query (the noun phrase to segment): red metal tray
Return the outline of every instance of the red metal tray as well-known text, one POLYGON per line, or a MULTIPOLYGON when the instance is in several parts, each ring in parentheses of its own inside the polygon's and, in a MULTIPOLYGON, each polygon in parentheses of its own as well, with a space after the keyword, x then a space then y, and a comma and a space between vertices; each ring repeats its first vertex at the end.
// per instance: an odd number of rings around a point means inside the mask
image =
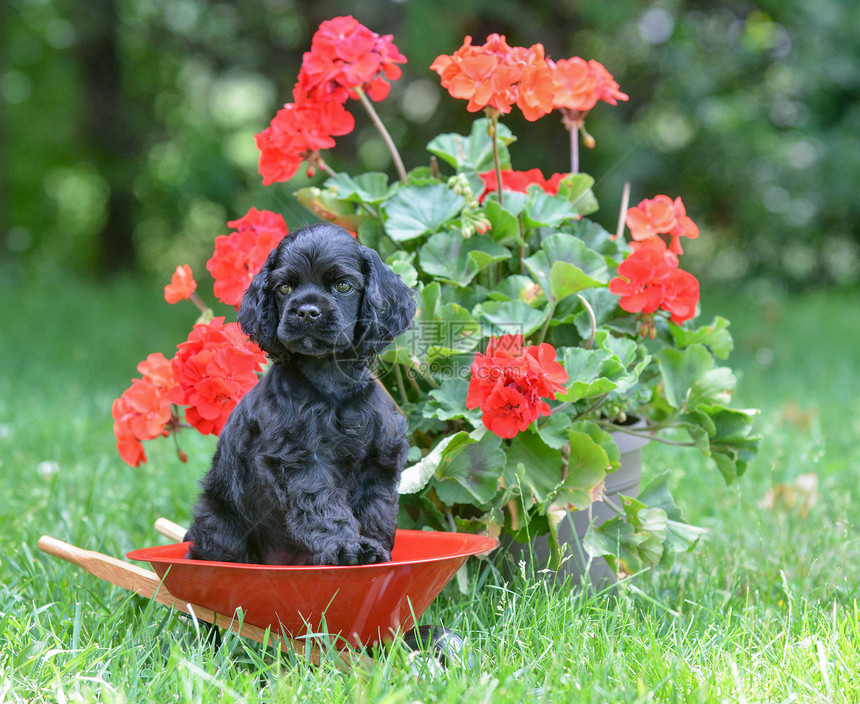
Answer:
POLYGON ((126 555, 130 559, 148 562, 174 596, 227 616, 242 608, 245 622, 293 637, 319 633, 338 634, 354 645, 370 645, 389 638, 397 630, 405 631, 414 626, 413 620, 420 617, 469 556, 488 553, 498 545, 498 541, 488 537, 469 534, 407 530, 397 530, 391 562, 356 566, 272 566, 185 559, 188 543, 180 543, 131 551, 126 555))

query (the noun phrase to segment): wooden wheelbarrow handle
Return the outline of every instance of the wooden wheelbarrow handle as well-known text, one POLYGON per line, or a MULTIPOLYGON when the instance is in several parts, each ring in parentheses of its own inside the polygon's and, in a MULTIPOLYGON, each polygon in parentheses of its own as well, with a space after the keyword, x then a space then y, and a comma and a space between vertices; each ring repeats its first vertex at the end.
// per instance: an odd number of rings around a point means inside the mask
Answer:
POLYGON ((186 529, 174 522, 164 517, 160 517, 155 522, 154 526, 156 531, 163 536, 176 542, 183 542, 185 537, 186 529))
MULTIPOLYGON (((261 642, 267 637, 266 630, 250 624, 240 623, 236 619, 187 602, 172 595, 163 584, 156 573, 133 564, 93 551, 81 548, 49 536, 42 536, 37 543, 41 551, 76 565, 93 575, 112 584, 191 615, 195 618, 233 631, 242 636, 261 642)), ((284 638, 278 633, 268 633, 268 641, 280 640, 282 650, 302 651, 305 643, 284 638)))

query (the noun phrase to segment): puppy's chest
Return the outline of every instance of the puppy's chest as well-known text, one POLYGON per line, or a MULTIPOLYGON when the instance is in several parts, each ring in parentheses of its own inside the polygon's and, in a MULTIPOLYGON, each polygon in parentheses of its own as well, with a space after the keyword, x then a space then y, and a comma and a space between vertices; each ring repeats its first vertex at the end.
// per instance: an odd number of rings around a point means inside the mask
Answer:
POLYGON ((308 439, 314 446, 314 452, 321 459, 341 465, 347 466, 363 461, 373 450, 374 439, 376 435, 376 425, 372 414, 351 409, 338 409, 336 412, 325 414, 324 419, 317 427, 312 429, 308 439))

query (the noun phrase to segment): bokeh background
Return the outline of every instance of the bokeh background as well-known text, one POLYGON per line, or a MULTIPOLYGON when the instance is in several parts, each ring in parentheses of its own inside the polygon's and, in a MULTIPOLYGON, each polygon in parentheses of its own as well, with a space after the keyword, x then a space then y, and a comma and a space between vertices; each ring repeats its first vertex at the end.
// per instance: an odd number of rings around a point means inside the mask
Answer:
MULTIPOLYGON (((582 156, 582 169, 596 177, 603 224, 613 231, 624 181, 632 182, 632 203, 659 193, 681 196, 705 235, 689 247, 686 268, 723 290, 785 291, 856 283, 860 274, 860 139, 860 4, 851 0, 659 1, 613 0, 367 0, 363 2, 277 0, 3 0, 0 13, 0 276, 33 281, 71 274, 95 278, 136 271, 165 283, 176 264, 189 262, 201 276, 215 237, 251 206, 281 211, 293 228, 310 217, 290 195, 306 178, 264 189, 257 174, 254 137, 289 97, 303 55, 320 20, 349 13, 380 34, 390 33, 409 63, 379 110, 404 155, 407 168, 427 163, 426 143, 439 132, 467 132, 472 116, 441 88, 429 65, 437 55, 454 51, 468 33, 479 43, 493 30, 506 35, 511 44, 543 43, 552 58, 580 56, 603 62, 630 96, 629 103, 595 108, 588 122, 598 146, 582 156)), ((530 124, 515 114, 503 119, 520 139, 513 149, 514 168, 567 171, 565 134, 555 115, 530 124)), ((389 155, 364 114, 356 108, 357 129, 325 157, 337 169, 390 170, 389 155)))

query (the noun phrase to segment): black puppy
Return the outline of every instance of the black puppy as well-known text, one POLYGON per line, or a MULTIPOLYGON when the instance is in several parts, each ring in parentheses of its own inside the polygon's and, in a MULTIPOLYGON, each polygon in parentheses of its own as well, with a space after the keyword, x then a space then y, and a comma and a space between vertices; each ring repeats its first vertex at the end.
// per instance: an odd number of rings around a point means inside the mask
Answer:
POLYGON ((389 560, 395 533, 398 494, 396 488, 408 448, 405 419, 368 370, 368 362, 411 324, 416 308, 412 292, 381 260, 375 251, 359 244, 345 229, 322 223, 299 230, 283 238, 244 294, 238 317, 242 329, 267 353, 274 364, 233 410, 221 434, 186 540, 193 541, 188 557, 205 560, 273 564, 357 565, 389 560))

